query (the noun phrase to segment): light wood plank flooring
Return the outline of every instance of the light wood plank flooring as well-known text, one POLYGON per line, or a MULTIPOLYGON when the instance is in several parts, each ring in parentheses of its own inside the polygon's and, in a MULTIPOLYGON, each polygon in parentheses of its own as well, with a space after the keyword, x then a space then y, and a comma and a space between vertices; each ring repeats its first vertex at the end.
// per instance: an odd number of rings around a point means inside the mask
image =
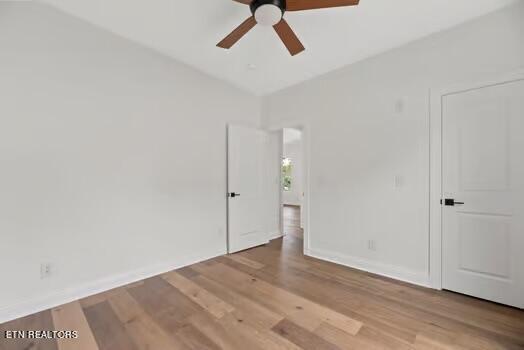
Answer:
POLYGON ((299 206, 284 205, 283 210, 283 217, 284 235, 291 235, 297 238, 303 238, 303 231, 300 227, 300 210, 301 210, 299 206))
POLYGON ((4 324, 0 325, 1 338, 6 330, 35 329, 78 330, 80 337, 75 340, 0 340, 0 349, 81 349, 98 350, 173 349, 365 349, 524 349, 524 311, 511 308, 448 292, 433 291, 303 256, 301 239, 292 233, 282 239, 273 241, 268 245, 230 256, 221 257, 184 268, 4 324))

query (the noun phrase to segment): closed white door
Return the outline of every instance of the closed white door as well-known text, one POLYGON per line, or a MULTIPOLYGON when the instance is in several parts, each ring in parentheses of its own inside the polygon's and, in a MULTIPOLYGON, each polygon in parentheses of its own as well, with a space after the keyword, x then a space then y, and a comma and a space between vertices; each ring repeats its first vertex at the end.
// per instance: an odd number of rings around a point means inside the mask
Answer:
POLYGON ((442 288, 517 307, 524 308, 524 80, 507 83, 480 88, 444 96, 442 106, 443 130, 442 147, 443 161, 442 176, 443 181, 442 282, 442 288))
POLYGON ((264 176, 266 172, 264 167, 265 157, 266 133, 260 129, 232 125, 228 127, 228 247, 229 254, 267 243, 270 239, 264 223, 265 215, 265 199, 267 188, 266 183, 268 179, 264 176))

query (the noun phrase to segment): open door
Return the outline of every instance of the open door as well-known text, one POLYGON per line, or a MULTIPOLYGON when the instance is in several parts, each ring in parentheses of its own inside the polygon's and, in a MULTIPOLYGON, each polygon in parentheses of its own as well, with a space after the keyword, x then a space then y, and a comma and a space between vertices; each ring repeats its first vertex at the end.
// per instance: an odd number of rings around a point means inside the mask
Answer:
POLYGON ((258 246, 269 242, 269 235, 264 226, 265 200, 265 179, 264 173, 266 133, 258 129, 241 126, 229 125, 228 130, 228 252, 232 253, 258 246))

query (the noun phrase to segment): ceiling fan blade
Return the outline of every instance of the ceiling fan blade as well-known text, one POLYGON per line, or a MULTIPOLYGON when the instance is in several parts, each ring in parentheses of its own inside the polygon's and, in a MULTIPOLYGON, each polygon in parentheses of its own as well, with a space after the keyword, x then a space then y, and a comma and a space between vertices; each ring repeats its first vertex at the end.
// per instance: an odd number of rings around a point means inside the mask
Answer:
POLYGON ((246 5, 250 5, 252 1, 253 0, 232 0, 246 5))
POLYGON ((256 25, 255 17, 251 16, 230 33, 230 34, 217 44, 217 46, 226 49, 230 48, 237 42, 248 32, 256 25))
POLYGON ((305 50, 304 46, 302 44, 289 25, 283 18, 281 21, 273 26, 276 32, 292 56, 294 56, 301 52, 305 50))
POLYGON ((358 5, 360 0, 286 0, 286 11, 297 11, 315 9, 336 7, 351 6, 358 5))

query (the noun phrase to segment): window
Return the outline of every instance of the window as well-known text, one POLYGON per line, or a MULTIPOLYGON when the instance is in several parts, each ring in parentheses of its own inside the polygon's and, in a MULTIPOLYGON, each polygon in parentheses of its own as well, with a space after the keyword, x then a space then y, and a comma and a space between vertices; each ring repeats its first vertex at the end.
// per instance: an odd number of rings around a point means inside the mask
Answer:
POLYGON ((282 163, 282 187, 284 191, 291 191, 292 181, 292 163, 290 158, 283 158, 282 163))

